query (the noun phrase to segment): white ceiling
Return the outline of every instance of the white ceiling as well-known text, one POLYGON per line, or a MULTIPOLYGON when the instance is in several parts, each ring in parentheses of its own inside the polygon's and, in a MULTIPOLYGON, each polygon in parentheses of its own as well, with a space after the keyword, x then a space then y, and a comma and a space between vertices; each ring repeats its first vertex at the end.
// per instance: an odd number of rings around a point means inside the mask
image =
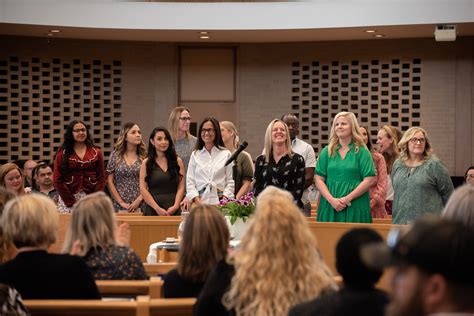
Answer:
POLYGON ((474 36, 474 0, 326 0, 283 2, 271 3, 267 2, 251 3, 165 3, 110 0, 97 1, 87 0, 0 0, 0 35, 47 37, 50 29, 61 29, 60 33, 53 36, 59 38, 111 40, 179 42, 228 42, 232 43, 245 42, 284 42, 379 39, 364 31, 372 28, 385 39, 433 37, 435 26, 439 24, 457 24, 457 36, 474 36), (210 31, 210 39, 201 40, 199 31, 210 31))

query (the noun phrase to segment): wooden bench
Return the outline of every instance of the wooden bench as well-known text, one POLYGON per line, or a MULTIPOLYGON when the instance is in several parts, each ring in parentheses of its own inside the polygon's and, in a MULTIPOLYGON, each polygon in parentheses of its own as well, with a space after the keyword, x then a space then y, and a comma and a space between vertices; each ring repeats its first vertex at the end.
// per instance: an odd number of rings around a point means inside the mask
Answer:
POLYGON ((196 298, 179 298, 175 299, 150 299, 150 316, 191 316, 192 314, 193 307, 196 302, 196 298))
POLYGON ((147 280, 96 280, 96 284, 102 297, 123 297, 134 298, 140 295, 147 295, 151 298, 162 298, 162 291, 163 281, 158 277, 154 276, 147 280))
POLYGON ((152 264, 148 263, 144 263, 145 270, 149 277, 167 274, 169 271, 176 267, 177 263, 178 262, 166 262, 162 263, 158 263, 152 264))
POLYGON ((63 316, 65 315, 72 316, 149 316, 149 306, 150 299, 146 296, 138 296, 136 300, 120 301, 88 300, 23 300, 24 304, 31 314, 33 316, 63 316))

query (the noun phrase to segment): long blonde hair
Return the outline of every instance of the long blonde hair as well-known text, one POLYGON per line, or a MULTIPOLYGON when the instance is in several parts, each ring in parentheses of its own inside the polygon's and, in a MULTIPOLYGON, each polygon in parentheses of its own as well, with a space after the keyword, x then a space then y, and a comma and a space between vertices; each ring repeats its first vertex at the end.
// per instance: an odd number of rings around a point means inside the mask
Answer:
POLYGON ((264 148, 263 153, 265 156, 267 162, 269 162, 273 152, 272 134, 273 126, 278 122, 282 123, 285 129, 285 132, 287 137, 286 142, 286 146, 288 155, 291 155, 292 151, 291 147, 291 143, 289 131, 287 126, 283 121, 278 119, 275 119, 271 121, 267 127, 265 135, 264 144, 264 148))
POLYGON ((410 158, 409 153, 408 147, 408 143, 414 136, 417 132, 421 132, 424 136, 425 140, 425 146, 423 154, 424 158, 424 162, 431 158, 432 154, 432 147, 427 132, 423 128, 419 127, 410 127, 404 134, 402 138, 398 144, 400 151, 399 159, 404 162, 410 158))
POLYGON ((103 248, 109 245, 116 245, 115 234, 115 228, 116 224, 113 205, 109 197, 104 192, 96 192, 85 197, 76 203, 72 210, 72 216, 68 231, 67 231, 62 252, 69 253, 73 247, 73 243, 77 240, 81 241, 82 248, 79 254, 84 257, 91 248, 103 248))
MULTIPOLYGON (((128 132, 135 126, 139 127, 136 123, 132 122, 129 122, 124 125, 120 131, 119 135, 115 144, 114 150, 117 152, 117 162, 118 162, 124 159, 124 153, 125 155, 127 149, 126 140, 128 132)), ((141 143, 137 146, 137 154, 140 160, 144 160, 146 158, 147 154, 146 147, 142 139, 141 143)))
POLYGON ((330 136, 328 148, 329 156, 335 156, 339 143, 339 139, 335 132, 335 128, 336 122, 339 117, 345 117, 350 122, 351 128, 352 141, 354 145, 354 149, 356 153, 358 152, 360 147, 366 147, 362 134, 360 133, 359 126, 357 119, 354 113, 350 112, 339 112, 334 118, 331 128, 330 132, 330 136))
POLYGON ((400 142, 400 137, 401 133, 395 127, 387 125, 385 125, 380 129, 382 130, 386 133, 388 138, 392 140, 391 151, 392 149, 392 154, 390 154, 386 152, 382 153, 383 156, 385 160, 387 167, 387 174, 390 175, 392 171, 393 164, 396 159, 398 159, 400 152, 398 145, 399 140, 400 142))
POLYGON ((233 134, 233 148, 234 150, 238 148, 239 144, 239 139, 238 132, 235 125, 232 122, 228 121, 221 121, 219 124, 224 128, 232 132, 233 134))
MULTIPOLYGON (((182 106, 181 106, 174 107, 169 116, 168 123, 168 129, 174 142, 176 142, 176 138, 178 133, 179 123, 179 118, 182 112, 185 111, 190 112, 188 108, 182 106)), ((186 136, 184 138, 189 139, 191 135, 189 131, 189 130, 185 132, 186 136)))
POLYGON ((308 226, 307 221, 293 201, 293 197, 289 192, 269 185, 258 197, 255 213, 245 234, 240 245, 240 249, 234 260, 236 271, 229 290, 223 297, 223 304, 228 309, 234 309, 237 315, 286 315, 292 306, 301 302, 317 297, 324 289, 335 288, 331 273, 323 261, 318 251, 315 239, 308 226))

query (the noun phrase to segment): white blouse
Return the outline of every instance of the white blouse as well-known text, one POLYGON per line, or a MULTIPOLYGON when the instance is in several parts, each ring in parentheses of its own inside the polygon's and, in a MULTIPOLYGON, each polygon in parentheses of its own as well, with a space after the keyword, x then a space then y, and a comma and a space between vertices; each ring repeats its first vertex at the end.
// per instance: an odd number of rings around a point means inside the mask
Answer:
POLYGON ((188 167, 186 181, 186 196, 191 202, 195 197, 200 196, 202 202, 206 204, 216 205, 219 203, 218 190, 226 197, 234 197, 234 181, 232 175, 232 163, 224 167, 226 161, 230 158, 231 154, 229 150, 225 149, 219 149, 214 146, 210 154, 204 147, 200 150, 195 150, 191 155, 188 167))

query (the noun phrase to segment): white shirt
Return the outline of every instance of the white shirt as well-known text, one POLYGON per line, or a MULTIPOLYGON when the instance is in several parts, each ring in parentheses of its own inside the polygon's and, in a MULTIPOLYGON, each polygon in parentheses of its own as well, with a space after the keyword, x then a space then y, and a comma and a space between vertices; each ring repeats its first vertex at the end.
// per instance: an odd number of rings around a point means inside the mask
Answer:
MULTIPOLYGON (((292 147, 292 151, 296 153, 301 155, 304 159, 305 163, 305 168, 315 168, 316 164, 316 159, 315 155, 314 150, 311 145, 295 137, 295 138, 291 143, 292 147)), ((310 203, 312 199, 314 199, 317 197, 310 197, 311 191, 317 191, 313 184, 304 190, 302 198, 302 202, 305 204, 310 203)))
POLYGON ((305 162, 305 168, 315 168, 316 164, 316 159, 315 155, 314 150, 311 145, 295 137, 295 139, 291 142, 292 150, 293 152, 297 153, 303 157, 305 162))
POLYGON ((200 150, 195 150, 191 155, 188 167, 186 182, 186 196, 191 202, 195 197, 200 196, 202 202, 207 204, 216 205, 219 203, 217 191, 222 191, 224 196, 229 197, 234 197, 234 181, 232 175, 232 163, 224 167, 226 161, 230 158, 231 154, 229 150, 225 149, 219 149, 214 146, 210 154, 204 147, 200 150))

